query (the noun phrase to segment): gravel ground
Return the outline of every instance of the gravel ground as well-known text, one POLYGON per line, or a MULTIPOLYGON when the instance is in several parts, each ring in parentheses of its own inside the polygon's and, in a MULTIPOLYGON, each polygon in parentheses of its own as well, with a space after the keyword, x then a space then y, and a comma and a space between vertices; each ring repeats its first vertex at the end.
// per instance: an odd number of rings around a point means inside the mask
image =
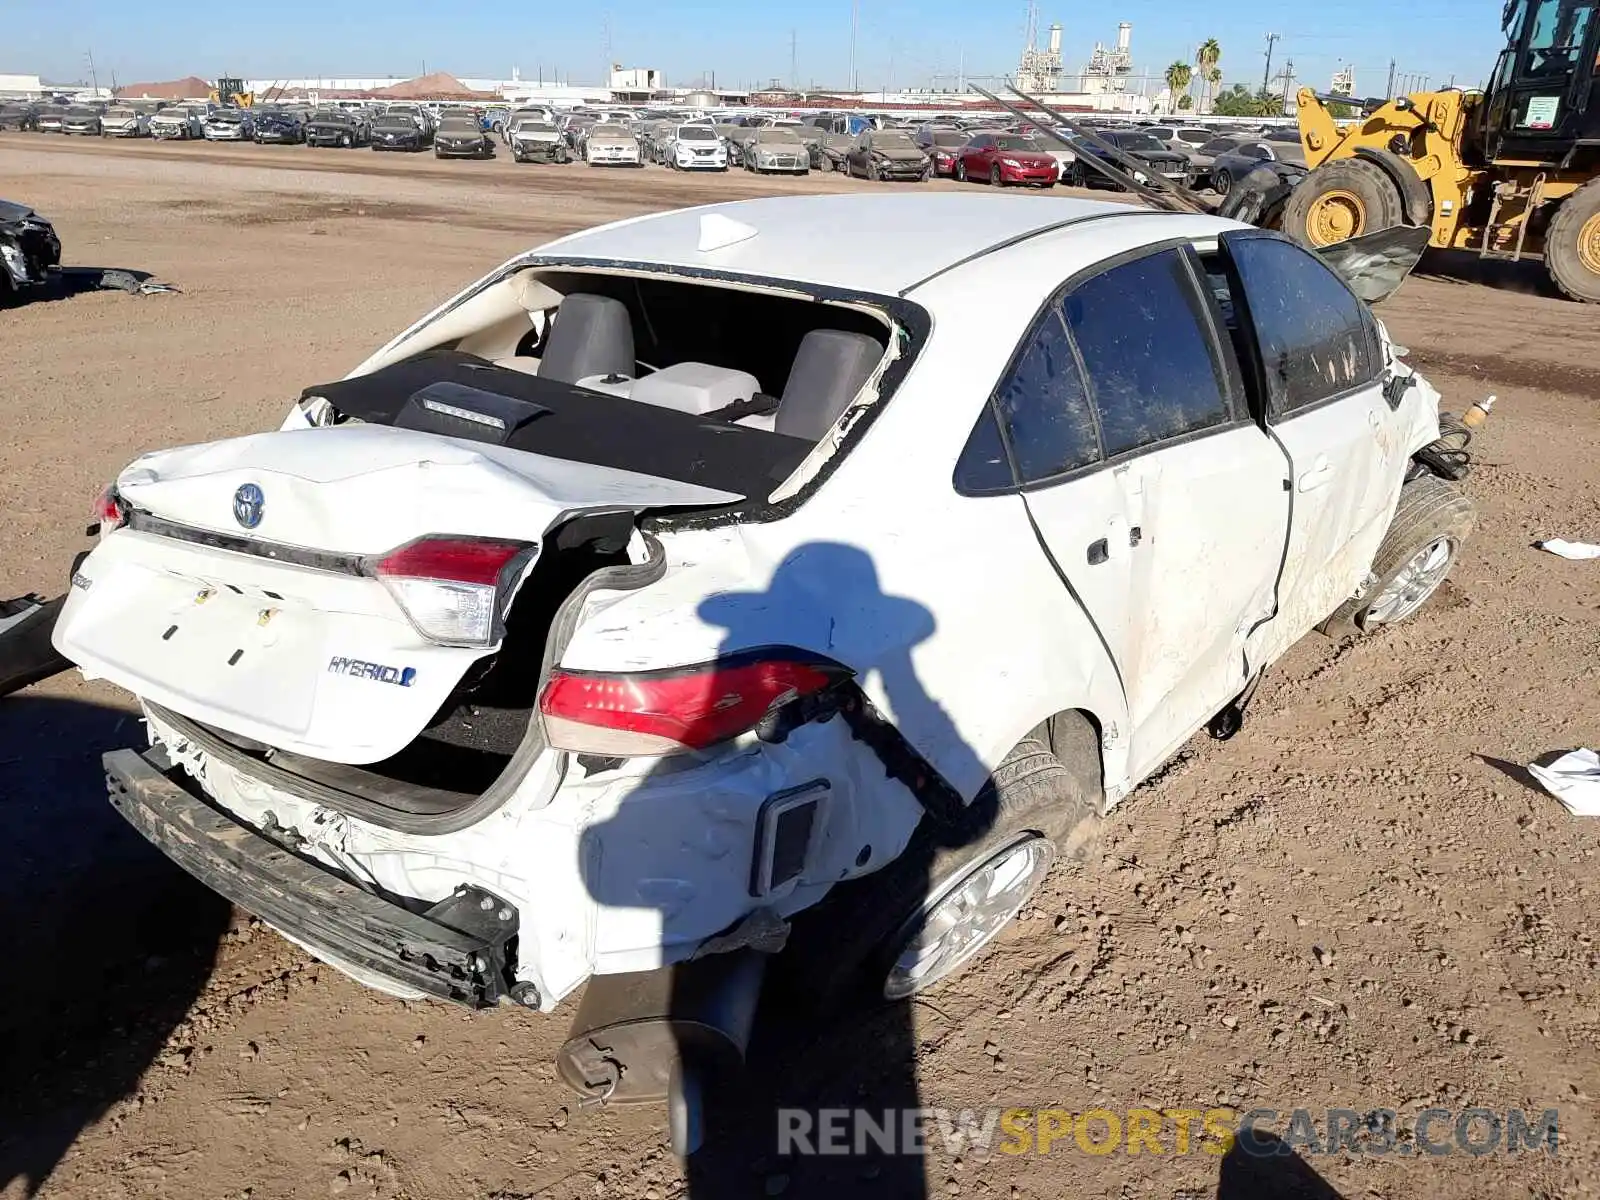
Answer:
MULTIPOLYGON (((1544 1197, 1590 1195, 1600 1160, 1600 989, 1596 988, 1595 829, 1532 787, 1520 763, 1600 739, 1600 564, 1568 563, 1530 548, 1543 535, 1600 540, 1595 311, 1551 297, 1533 272, 1502 272, 1493 291, 1443 261, 1410 282, 1380 314, 1457 410, 1490 391, 1500 397, 1467 486, 1480 504, 1480 529, 1444 592, 1413 622, 1344 647, 1309 638, 1269 675, 1238 738, 1196 743, 1115 813, 1096 862, 1057 875, 993 954, 922 1004, 828 1033, 771 1035, 716 1151, 687 1176, 667 1152, 656 1112, 578 1110, 550 1067, 566 1019, 401 1004, 364 991, 193 886, 109 813, 97 753, 140 738, 124 694, 64 676, 0 703, 0 896, 16 969, 0 1010, 0 1196, 147 1197, 704 1197, 780 1195, 1544 1197), (1263 1109, 1312 1111, 1398 1109, 1402 1153, 1311 1152, 1263 1163, 1161 1140, 1165 1153, 1088 1153, 1067 1135, 1047 1154, 952 1154, 938 1137, 925 1160, 779 1159, 770 1110, 778 1102, 1069 1109, 1263 1109), (1559 1153, 1424 1154, 1410 1141, 1417 1114, 1428 1108, 1560 1109, 1559 1153)), ((58 589, 97 490, 138 451, 270 428, 303 385, 341 374, 408 321, 510 255, 565 231, 653 209, 735 196, 866 187, 834 176, 798 180, 529 166, 288 148, 104 143, 0 134, 3 191, 56 219, 72 264, 145 270, 184 289, 176 295, 83 294, 0 312, 7 439, 0 456, 0 590, 58 589)))

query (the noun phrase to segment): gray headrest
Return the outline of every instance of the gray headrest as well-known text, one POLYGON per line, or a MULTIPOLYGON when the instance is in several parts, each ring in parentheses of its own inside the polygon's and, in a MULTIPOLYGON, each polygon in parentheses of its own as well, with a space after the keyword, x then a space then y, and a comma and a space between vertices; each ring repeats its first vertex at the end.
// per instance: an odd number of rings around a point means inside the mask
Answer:
POLYGON ((616 374, 632 377, 636 372, 635 350, 631 321, 627 308, 620 301, 594 294, 572 293, 565 297, 557 310, 551 331, 542 355, 539 376, 570 384, 588 376, 616 374))
POLYGON ((778 433, 817 441, 829 430, 872 373, 883 354, 883 347, 870 337, 860 333, 821 329, 806 334, 798 349, 776 413, 774 428, 778 433))

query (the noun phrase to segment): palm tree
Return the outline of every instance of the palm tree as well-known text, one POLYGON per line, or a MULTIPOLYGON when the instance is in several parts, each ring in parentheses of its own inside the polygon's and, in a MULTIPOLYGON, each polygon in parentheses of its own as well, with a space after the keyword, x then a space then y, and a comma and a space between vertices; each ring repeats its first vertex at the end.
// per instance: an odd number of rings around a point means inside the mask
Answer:
POLYGON ((1195 58, 1195 62, 1202 85, 1200 109, 1203 113, 1205 109, 1206 87, 1220 77, 1216 67, 1222 55, 1221 47, 1215 38, 1209 38, 1198 47, 1195 58))
POLYGON ((1165 71, 1165 81, 1169 90, 1169 112, 1176 112, 1179 95, 1186 91, 1190 85, 1192 77, 1192 71, 1189 65, 1182 61, 1173 61, 1165 71))

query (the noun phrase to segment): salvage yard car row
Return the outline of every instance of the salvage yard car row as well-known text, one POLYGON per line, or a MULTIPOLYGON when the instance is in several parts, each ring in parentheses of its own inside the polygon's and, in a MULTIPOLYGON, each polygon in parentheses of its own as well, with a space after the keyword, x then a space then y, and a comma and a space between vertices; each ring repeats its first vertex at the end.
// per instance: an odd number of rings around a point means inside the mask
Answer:
MULTIPOLYGON (((798 174, 830 170, 869 180, 919 182, 938 176, 995 186, 1118 186, 1095 168, 1103 152, 1078 138, 1062 138, 990 113, 925 120, 887 114, 810 113, 799 116, 757 111, 715 113, 619 108, 561 111, 542 106, 510 108, 346 101, 318 106, 279 104, 242 108, 190 100, 151 110, 151 101, 96 105, 0 104, 0 129, 154 139, 233 141, 408 152, 433 151, 436 157, 492 158, 504 146, 517 162, 629 167, 657 164, 673 169, 798 174)), ((1304 165, 1297 132, 1287 129, 1125 124, 1099 133, 1149 168, 1133 173, 1141 184, 1156 175, 1176 184, 1225 192, 1258 161, 1304 165)))

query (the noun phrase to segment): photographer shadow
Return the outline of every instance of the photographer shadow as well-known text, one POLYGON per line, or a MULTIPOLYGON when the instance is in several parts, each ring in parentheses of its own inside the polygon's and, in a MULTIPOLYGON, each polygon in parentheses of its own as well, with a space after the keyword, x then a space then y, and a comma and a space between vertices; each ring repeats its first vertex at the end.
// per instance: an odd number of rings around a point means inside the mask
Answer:
MULTIPOLYGON (((926 1159, 913 1143, 905 1121, 922 1106, 916 1073, 917 1047, 911 999, 884 1000, 886 975, 917 932, 936 854, 984 837, 995 815, 979 798, 964 812, 959 829, 924 815, 906 851, 859 880, 837 884, 819 904, 795 917, 783 952, 755 968, 760 990, 742 1070, 709 1070, 698 1090, 699 1149, 687 1158, 688 1196, 700 1200, 766 1195, 889 1196, 909 1200, 927 1196, 926 1159), (882 1136, 862 1136, 854 1113, 888 1125, 882 1136)), ((799 547, 777 566, 765 591, 715 594, 699 606, 701 620, 722 630, 718 659, 746 651, 799 646, 852 665, 862 685, 874 681, 898 728, 919 731, 918 746, 937 755, 946 776, 981 780, 989 774, 938 700, 921 685, 910 652, 937 628, 933 613, 912 599, 884 594, 871 556, 856 546, 821 541, 799 547)), ((686 806, 671 825, 660 810, 661 798, 643 789, 593 830, 581 865, 590 895, 606 908, 654 909, 668 956, 691 954, 699 939, 680 925, 680 904, 645 898, 692 893, 692 881, 630 878, 619 866, 625 860, 693 864, 722 834, 714 815, 686 806)), ((738 975, 753 950, 677 961, 663 1008, 679 1062, 706 1058, 701 1023, 708 975, 738 975)), ((911 802, 874 762, 860 777, 862 787, 881 787, 882 804, 911 802)), ((710 851, 748 861, 758 848, 739 843, 710 851)), ((682 770, 681 764, 663 761, 662 778, 682 770)))
POLYGON ((24 693, 0 700, 0 924, 6 935, 10 974, 0 1006, 0 1055, 7 1085, 0 1092, 0 1194, 20 1182, 24 1196, 36 1194, 80 1135, 139 1090, 141 1078, 157 1061, 209 978, 215 952, 230 919, 230 905, 176 868, 117 816, 107 799, 100 753, 140 740, 138 715, 72 699, 24 693))

